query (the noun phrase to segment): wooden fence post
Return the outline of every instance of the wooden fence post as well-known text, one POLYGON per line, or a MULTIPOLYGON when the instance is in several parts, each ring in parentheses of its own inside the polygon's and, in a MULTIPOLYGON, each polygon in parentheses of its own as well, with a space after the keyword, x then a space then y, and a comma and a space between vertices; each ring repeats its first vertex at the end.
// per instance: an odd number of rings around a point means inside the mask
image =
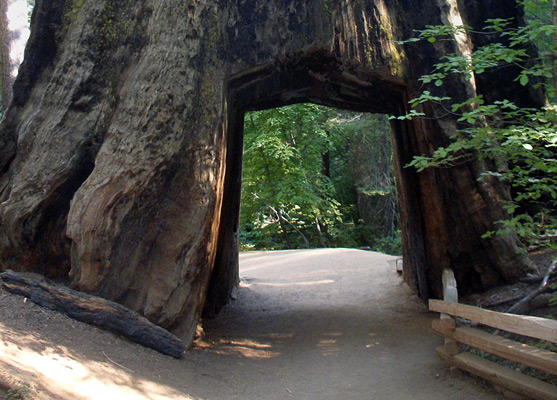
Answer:
MULTIPOLYGON (((458 303, 458 294, 456 280, 454 276, 454 272, 450 269, 444 269, 442 274, 443 296, 445 302, 454 303, 458 303)), ((440 324, 442 328, 453 332, 456 328, 456 323, 453 317, 442 313, 440 316, 440 324)), ((445 351, 450 355, 455 355, 460 353, 460 349, 459 342, 453 339, 445 338, 445 345, 444 343, 445 351)))

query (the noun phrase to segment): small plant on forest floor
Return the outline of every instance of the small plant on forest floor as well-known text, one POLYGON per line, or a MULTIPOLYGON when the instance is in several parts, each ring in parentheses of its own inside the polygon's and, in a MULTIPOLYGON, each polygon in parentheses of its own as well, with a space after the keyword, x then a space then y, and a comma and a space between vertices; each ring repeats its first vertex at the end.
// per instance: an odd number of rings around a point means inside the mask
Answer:
POLYGON ((376 240, 371 247, 372 250, 387 254, 394 255, 402 255, 402 241, 401 230, 396 230, 393 236, 382 237, 382 238, 376 240))

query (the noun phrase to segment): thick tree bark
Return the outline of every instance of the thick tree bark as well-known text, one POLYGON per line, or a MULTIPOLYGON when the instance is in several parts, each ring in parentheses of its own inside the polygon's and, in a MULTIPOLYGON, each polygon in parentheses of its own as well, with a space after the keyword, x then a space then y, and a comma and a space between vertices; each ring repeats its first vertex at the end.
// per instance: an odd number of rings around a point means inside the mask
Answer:
MULTIPOLYGON (((154 323, 170 328, 180 325, 186 344, 192 340, 204 303, 210 316, 224 305, 237 279, 237 241, 242 145, 242 118, 244 111, 308 101, 360 111, 393 113, 405 111, 405 100, 419 89, 418 77, 427 72, 440 56, 454 50, 450 45, 397 47, 393 40, 406 38, 427 24, 440 24, 447 7, 454 9, 454 1, 400 0, 350 1, 288 0, 206 1, 156 0, 38 0, 25 62, 15 85, 15 98, 0 129, 0 252, 4 267, 35 270, 54 276, 70 275, 72 287, 116 301, 142 314, 154 323)), ((441 270, 450 265, 463 289, 478 289, 522 275, 530 266, 526 259, 515 256, 518 239, 481 239, 481 235, 503 216, 499 205, 506 192, 494 182, 478 183, 476 179, 483 166, 474 164, 419 174, 404 167, 415 154, 430 154, 435 146, 445 144, 454 125, 451 121, 416 121, 393 123, 395 165, 404 239, 405 277, 423 298, 440 293, 441 270)), ((459 98, 470 90, 461 81, 438 89, 459 98)), ((492 0, 493 9, 508 8, 508 0, 492 0)), ((495 78, 491 90, 514 85, 495 78)), ((474 1, 459 1, 464 12, 474 1)))

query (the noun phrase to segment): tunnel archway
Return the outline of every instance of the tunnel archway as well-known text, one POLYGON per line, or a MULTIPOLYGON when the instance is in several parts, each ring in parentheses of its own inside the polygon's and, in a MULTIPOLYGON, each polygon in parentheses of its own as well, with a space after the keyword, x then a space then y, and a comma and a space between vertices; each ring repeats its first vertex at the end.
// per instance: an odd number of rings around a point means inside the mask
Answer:
MULTIPOLYGON (((393 77, 389 79, 362 70, 339 68, 338 62, 326 54, 316 54, 292 63, 279 63, 256 68, 230 77, 226 83, 226 106, 228 114, 226 129, 226 175, 223 192, 223 201, 220 216, 217 251, 204 309, 204 316, 214 316, 228 301, 230 293, 238 281, 238 235, 242 172, 244 114, 248 111, 254 111, 297 103, 309 102, 354 111, 380 113, 394 115, 403 113, 406 109, 407 87, 393 77)), ((405 167, 416 153, 412 150, 411 124, 398 121, 391 124, 391 134, 397 185, 398 199, 402 209, 403 241, 404 256, 406 263, 404 278, 423 300, 438 293, 437 282, 428 283, 428 273, 426 265, 426 245, 423 239, 422 208, 419 197, 418 179, 416 171, 405 167)))
MULTIPOLYGON (((87 0, 78 4, 65 0, 42 0, 34 8, 31 37, 14 88, 15 96, 1 123, 0 138, 0 261, 3 267, 69 277, 71 287, 117 301, 166 328, 184 327, 186 343, 191 343, 203 306, 209 315, 226 303, 237 273, 237 213, 240 187, 242 115, 248 110, 308 101, 347 109, 396 114, 405 111, 405 101, 420 91, 419 77, 428 72, 442 56, 492 39, 471 35, 465 43, 395 45, 428 25, 454 25, 460 21, 480 32, 485 18, 512 17, 518 26, 523 15, 514 2, 503 0, 478 1, 378 0, 369 1, 261 0, 187 2, 172 0, 162 2, 87 0)), ((495 181, 476 181, 485 166, 477 162, 419 173, 404 167, 415 154, 430 154, 436 148, 447 144, 457 122, 448 118, 393 122, 394 157, 402 224, 406 281, 424 298, 439 295, 441 270, 451 266, 462 289, 472 291, 519 278, 533 266, 526 257, 515 255, 520 243, 516 237, 481 238, 504 214, 501 205, 506 189, 495 181)), ((539 94, 512 81, 508 70, 478 81, 476 92, 492 99, 520 100, 519 104, 541 104, 539 94)), ((470 87, 458 80, 434 90, 461 99, 470 87)), ((424 104, 425 112, 435 116, 436 108, 424 104)))
MULTIPOLYGON (((284 63, 271 65, 238 74, 227 80, 226 101, 229 115, 227 127, 226 176, 225 180, 216 258, 204 311, 205 315, 214 315, 226 304, 230 292, 238 280, 238 231, 241 188, 244 112, 277 107, 295 103, 310 102, 349 110, 391 114, 399 113, 404 107, 404 86, 394 79, 386 80, 363 71, 348 73, 339 69, 334 59, 318 54, 293 63, 284 63)), ((426 297, 427 283, 422 281, 417 287, 426 297)), ((420 282, 418 279, 410 281, 420 282)))

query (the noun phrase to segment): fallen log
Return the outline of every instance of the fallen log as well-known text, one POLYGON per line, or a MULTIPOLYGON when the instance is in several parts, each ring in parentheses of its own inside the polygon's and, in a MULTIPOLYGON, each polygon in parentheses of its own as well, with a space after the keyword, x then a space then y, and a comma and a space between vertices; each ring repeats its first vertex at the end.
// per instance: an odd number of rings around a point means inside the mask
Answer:
POLYGON ((557 297, 557 293, 544 293, 537 296, 531 300, 530 305, 530 309, 534 310, 542 308, 550 307, 553 305, 551 300, 557 297))
MULTIPOLYGON (((539 283, 543 281, 545 277, 544 275, 540 276, 528 276, 520 279, 519 281, 523 283, 539 283)), ((552 271, 549 276, 549 279, 553 279, 551 278, 557 277, 557 271, 552 271)))
POLYGON ((524 294, 520 294, 515 296, 501 299, 496 301, 490 302, 482 303, 478 305, 480 308, 486 308, 490 309, 493 307, 501 306, 502 305, 520 300, 524 298, 524 294))
POLYGON ((551 263, 540 284, 537 289, 533 291, 521 300, 506 310, 507 313, 514 313, 518 314, 527 312, 529 309, 529 304, 534 298, 548 290, 548 281, 551 274, 557 267, 557 260, 551 263))
POLYGON ((111 332, 119 334, 139 344, 176 358, 180 358, 186 349, 181 340, 166 330, 152 323, 135 312, 119 304, 98 297, 22 276, 12 271, 8 271, 0 274, 0 279, 5 289, 11 293, 24 296, 40 306, 60 312, 76 320, 90 324, 111 332))

